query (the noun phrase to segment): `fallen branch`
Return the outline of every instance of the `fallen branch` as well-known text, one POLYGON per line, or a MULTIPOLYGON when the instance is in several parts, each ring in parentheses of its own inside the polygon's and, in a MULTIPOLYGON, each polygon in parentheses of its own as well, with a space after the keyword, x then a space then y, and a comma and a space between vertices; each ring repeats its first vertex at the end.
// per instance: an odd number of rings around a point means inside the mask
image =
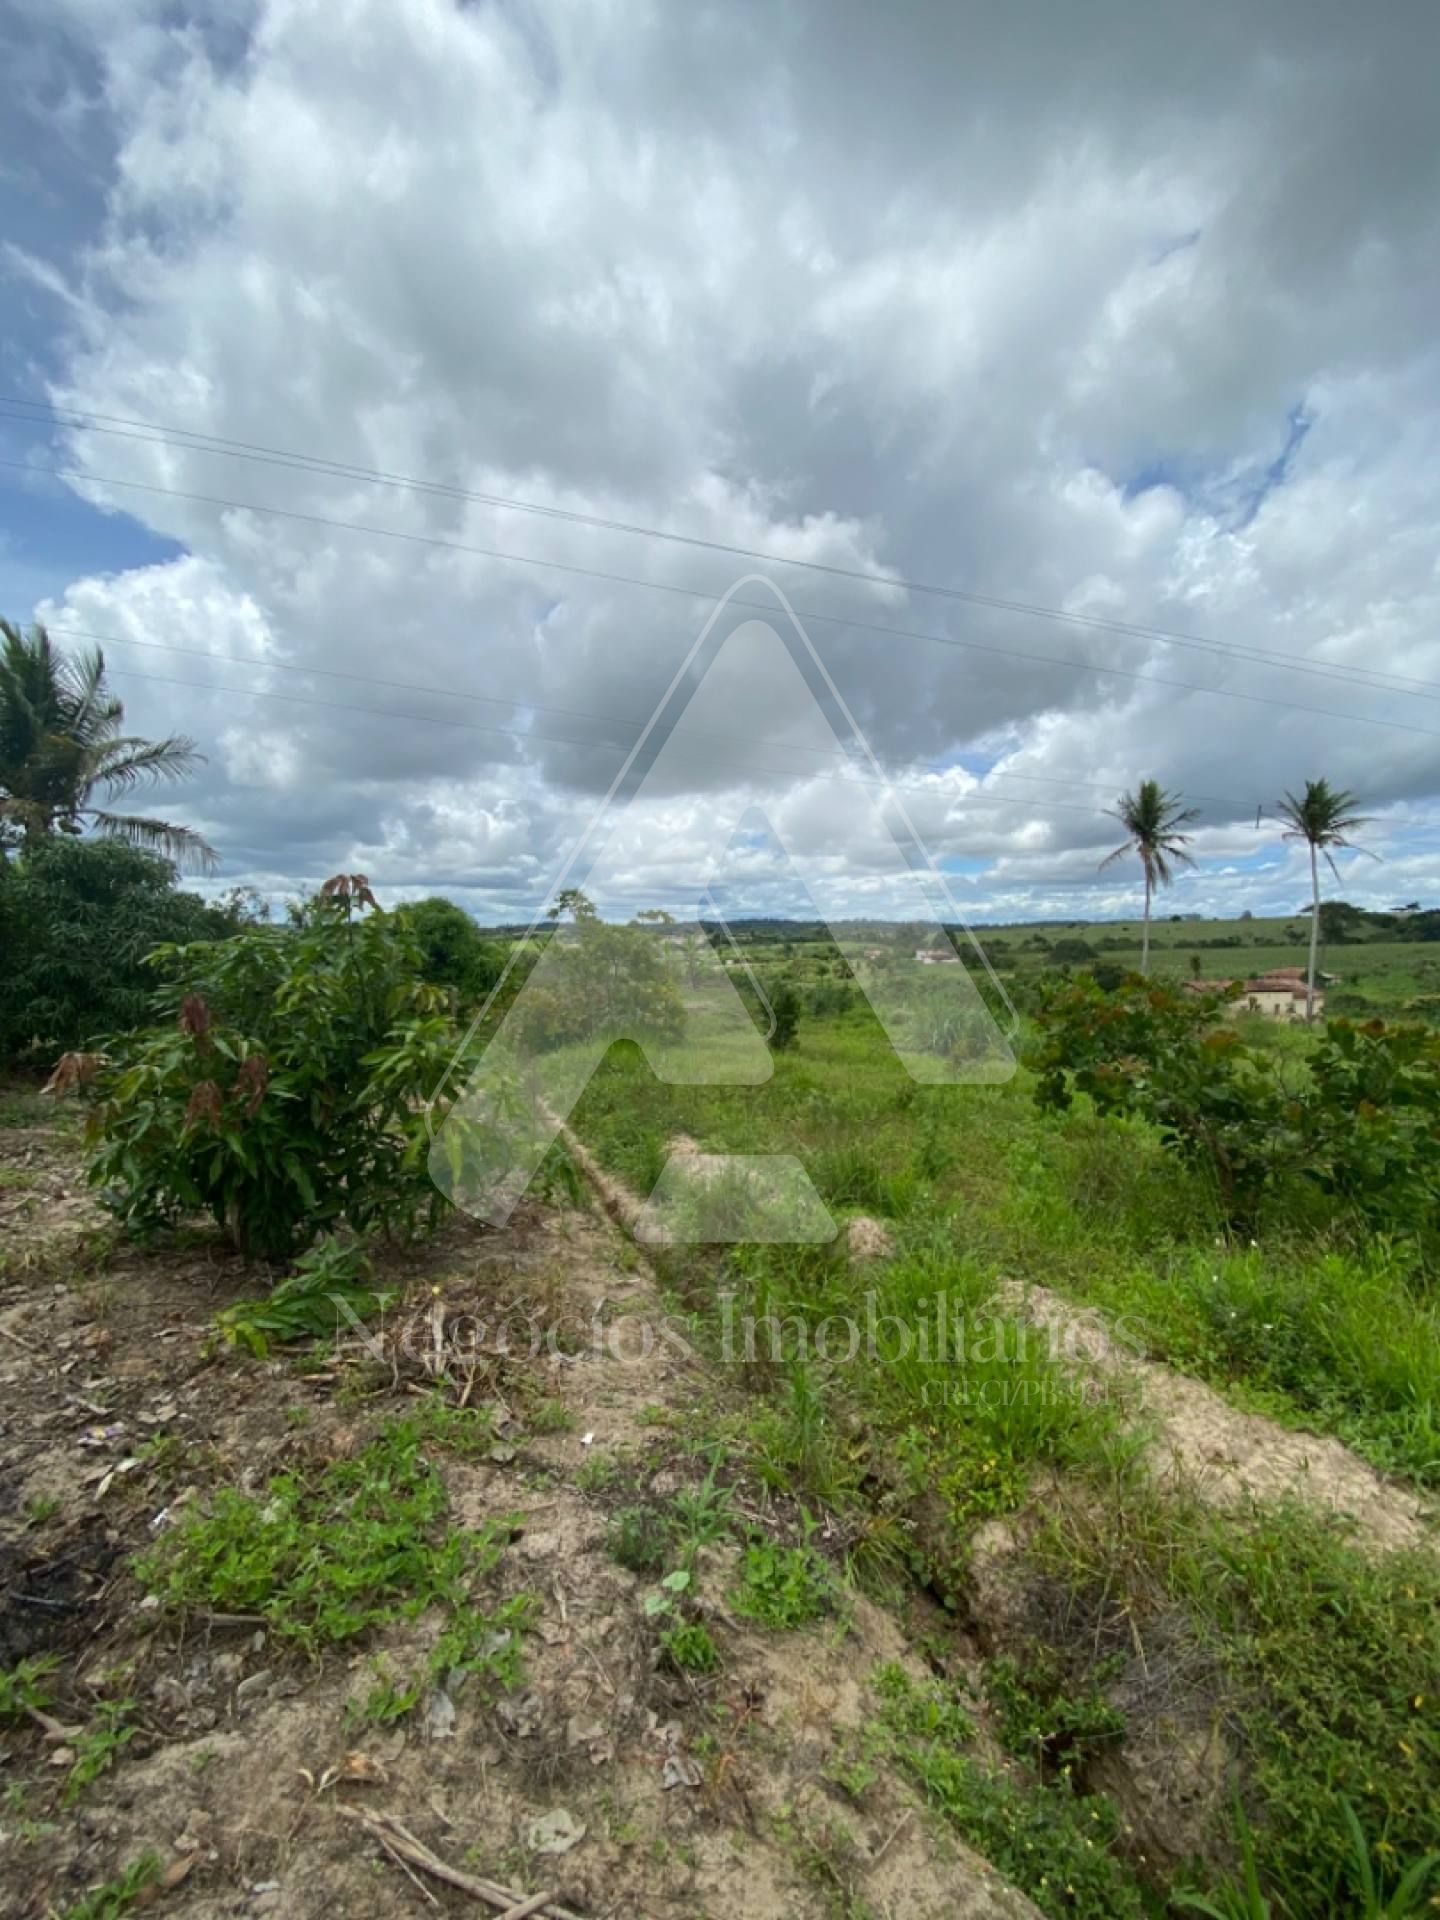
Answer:
POLYGON ((399 1864, 414 1867, 496 1909, 504 1920, 529 1920, 529 1916, 541 1916, 541 1920, 583 1920, 580 1916, 556 1903, 548 1892, 529 1897, 472 1875, 448 1864, 417 1839, 394 1814, 383 1814, 336 1801, 336 1812, 362 1826, 399 1864))

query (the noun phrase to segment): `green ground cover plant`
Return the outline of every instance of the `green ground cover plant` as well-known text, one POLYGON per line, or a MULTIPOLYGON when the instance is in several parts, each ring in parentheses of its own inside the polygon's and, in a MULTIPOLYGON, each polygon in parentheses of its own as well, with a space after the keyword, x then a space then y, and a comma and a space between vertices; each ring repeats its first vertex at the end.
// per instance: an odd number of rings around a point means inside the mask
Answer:
POLYGON ((1077 1500, 1053 1509, 1035 1542, 1035 1567, 1071 1595, 1064 1637, 1074 1686, 1095 1683, 1097 1666, 1162 1620, 1172 1661, 1187 1647, 1196 1667, 1211 1672, 1212 1710, 1235 1746, 1262 1887, 1298 1917, 1360 1910, 1363 1893, 1346 1800, 1386 1874, 1402 1872, 1434 1849, 1440 1829, 1433 1788, 1440 1771, 1440 1722, 1433 1689, 1440 1667, 1440 1564, 1427 1552, 1372 1560, 1338 1533, 1333 1520, 1297 1507, 1259 1510, 1240 1525, 1224 1514, 1132 1493, 1124 1502, 1089 1511, 1077 1500))
POLYGON ((873 1677, 883 1705, 871 1737, 910 1775, 930 1806, 967 1842, 1023 1890, 1043 1913, 1057 1920, 1076 1915, 1092 1920, 1141 1920, 1148 1908, 1140 1882, 1112 1849, 1121 1829, 1118 1812, 1105 1795, 1080 1795, 1065 1780, 1053 1785, 1030 1785, 990 1768, 971 1754, 975 1727, 964 1707, 942 1683, 923 1689, 898 1667, 886 1667, 873 1677))
POLYGON ((767 1539, 755 1539, 746 1547, 730 1601, 736 1613, 772 1631, 792 1630, 833 1611, 839 1601, 833 1573, 809 1544, 787 1547, 767 1539))
POLYGON ((198 1609, 257 1614, 276 1637, 311 1655, 358 1639, 393 1622, 415 1619, 432 1607, 444 1610, 444 1624, 426 1667, 432 1676, 460 1669, 505 1688, 520 1678, 520 1638, 533 1613, 534 1600, 522 1594, 491 1605, 479 1597, 501 1560, 514 1521, 498 1520, 475 1532, 451 1524, 444 1482, 427 1449, 449 1429, 422 1415, 392 1422, 363 1450, 309 1473, 298 1470, 277 1475, 259 1494, 220 1487, 199 1512, 165 1534, 134 1566, 142 1585, 179 1614, 198 1609))
POLYGON ((163 1862, 155 1852, 147 1852, 129 1865, 116 1877, 90 1892, 65 1910, 64 1920, 121 1920, 138 1906, 160 1879, 163 1862))

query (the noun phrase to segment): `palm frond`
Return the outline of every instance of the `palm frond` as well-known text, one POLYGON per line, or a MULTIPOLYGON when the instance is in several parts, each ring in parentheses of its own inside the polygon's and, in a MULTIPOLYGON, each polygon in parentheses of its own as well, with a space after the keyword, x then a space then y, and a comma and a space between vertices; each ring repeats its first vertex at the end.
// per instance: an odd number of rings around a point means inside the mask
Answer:
POLYGON ((186 736, 174 735, 155 742, 133 737, 123 737, 109 742, 87 771, 90 784, 101 786, 115 794, 127 792, 139 785, 183 778, 205 761, 194 742, 186 736))
POLYGON ((188 827, 147 817, 114 814, 103 810, 87 809, 88 816, 100 833, 161 854, 183 869, 212 872, 218 864, 219 854, 199 833, 188 827))

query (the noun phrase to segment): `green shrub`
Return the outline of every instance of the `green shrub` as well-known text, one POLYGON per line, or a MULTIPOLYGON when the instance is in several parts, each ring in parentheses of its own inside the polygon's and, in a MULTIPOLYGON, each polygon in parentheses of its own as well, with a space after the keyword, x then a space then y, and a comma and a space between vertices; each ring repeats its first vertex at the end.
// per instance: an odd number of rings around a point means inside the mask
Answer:
POLYGON ((421 978, 427 983, 453 989, 462 1003, 472 1003, 485 997, 499 981, 505 962, 504 952, 498 943, 485 939, 473 917, 449 899, 436 896, 405 905, 396 912, 416 944, 421 978))
POLYGON ((163 943, 222 938, 236 928, 234 916, 178 889, 174 866, 157 855, 119 842, 53 836, 40 839, 16 858, 0 858, 0 945, 6 975, 0 1002, 0 1060, 48 1067, 63 1052, 84 1048, 101 1035, 137 1025, 148 1017, 154 984, 143 963, 150 950, 163 943))
POLYGON ((1427 1238, 1440 1214, 1440 1035, 1425 1027, 1331 1021, 1309 1054, 1304 1078, 1287 1075, 1286 1049, 1250 1044, 1234 1026, 1217 1020, 1220 1005, 1132 977, 1111 994, 1086 978, 1048 991, 1037 1010, 1041 1038, 1028 1063, 1037 1071, 1036 1100, 1045 1107, 1068 1109, 1077 1090, 1088 1095, 1101 1113, 1139 1116, 1156 1126, 1167 1148, 1213 1172, 1225 1210, 1237 1222, 1251 1221, 1262 1196, 1282 1178, 1299 1178, 1344 1203, 1374 1228, 1427 1238))
POLYGON ((411 1233, 435 1224, 448 1202, 428 1177, 423 1107, 451 1059, 455 1037, 441 990, 420 982, 415 947, 402 922, 376 908, 362 876, 339 876, 293 928, 249 927, 227 942, 161 948, 150 961, 168 982, 160 997, 169 1021, 114 1041, 93 1085, 91 1181, 131 1229, 149 1231, 187 1212, 208 1211, 245 1254, 279 1260, 341 1222, 358 1232, 411 1233))
POLYGON ((216 1330, 227 1345, 246 1347, 256 1358, 264 1358, 272 1342, 283 1345, 307 1339, 333 1338, 347 1314, 362 1321, 381 1309, 388 1296, 374 1292, 368 1284, 371 1266, 361 1244, 342 1245, 332 1234, 297 1259, 294 1272, 277 1282, 267 1297, 239 1300, 216 1316, 216 1330))
POLYGON ((669 1558, 674 1535, 674 1524, 670 1515, 654 1506, 629 1506, 618 1510, 613 1517, 606 1538, 607 1550, 615 1561, 630 1572, 643 1576, 658 1574, 669 1558))
POLYGON ((768 1036, 768 1043, 772 1051, 779 1052, 787 1050, 796 1045, 802 1007, 800 996, 792 982, 783 977, 771 991, 770 1002, 773 1025, 768 1036))

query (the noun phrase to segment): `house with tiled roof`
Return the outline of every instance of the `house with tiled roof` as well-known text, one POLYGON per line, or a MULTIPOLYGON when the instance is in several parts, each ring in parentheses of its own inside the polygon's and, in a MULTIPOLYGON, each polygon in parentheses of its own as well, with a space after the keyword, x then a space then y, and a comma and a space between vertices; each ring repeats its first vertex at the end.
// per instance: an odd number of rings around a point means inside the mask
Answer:
MULTIPOLYGON (((1241 981, 1192 979, 1182 983, 1183 990, 1195 996, 1226 995, 1237 986, 1240 991, 1233 1004, 1237 1011, 1258 1013, 1281 1020, 1304 1019, 1306 1012, 1306 969, 1287 967, 1241 981)), ((1325 982, 1333 982, 1335 976, 1319 973, 1314 995, 1314 1012, 1318 1016, 1324 1012, 1325 982)))

